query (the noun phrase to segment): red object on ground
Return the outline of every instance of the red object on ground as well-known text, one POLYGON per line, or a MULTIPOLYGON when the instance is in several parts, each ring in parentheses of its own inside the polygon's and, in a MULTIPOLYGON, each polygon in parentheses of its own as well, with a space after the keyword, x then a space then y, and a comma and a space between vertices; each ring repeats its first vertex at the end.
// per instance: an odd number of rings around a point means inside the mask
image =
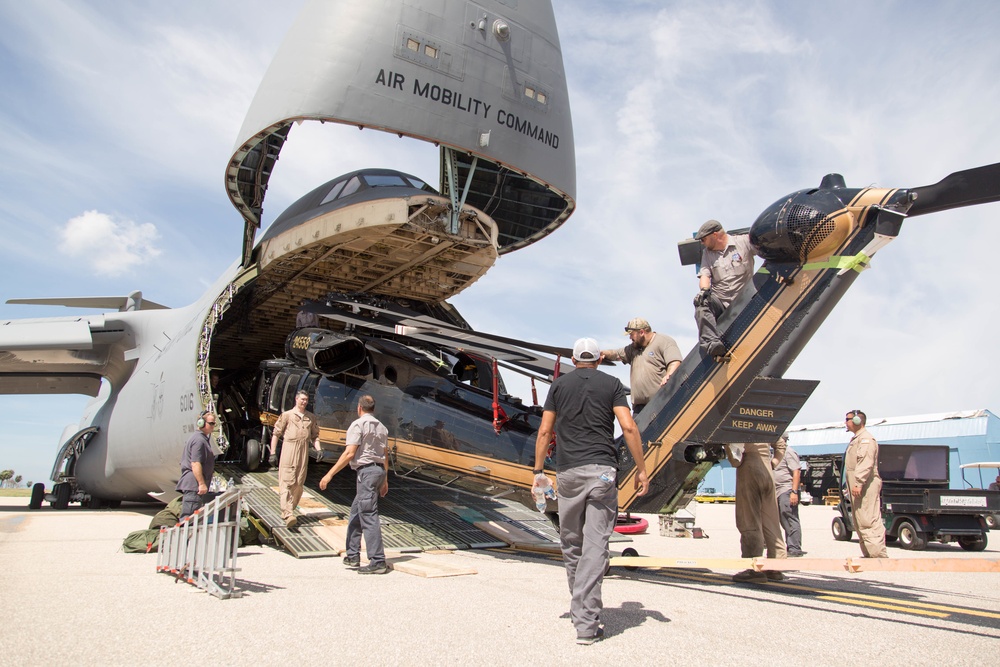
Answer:
POLYGON ((614 531, 623 534, 635 534, 644 533, 648 527, 648 521, 640 517, 633 517, 619 513, 614 531))

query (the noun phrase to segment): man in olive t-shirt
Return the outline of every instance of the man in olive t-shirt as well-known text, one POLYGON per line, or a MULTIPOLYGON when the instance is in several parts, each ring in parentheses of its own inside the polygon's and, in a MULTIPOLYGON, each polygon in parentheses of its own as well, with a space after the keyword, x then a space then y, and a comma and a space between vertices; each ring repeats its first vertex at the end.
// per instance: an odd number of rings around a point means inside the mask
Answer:
POLYGON ((630 365, 630 385, 633 410, 633 415, 637 415, 658 390, 669 380, 682 361, 682 356, 675 340, 669 336, 653 332, 648 321, 643 318, 634 318, 624 327, 632 342, 621 349, 601 351, 604 358, 610 361, 621 361, 630 365))

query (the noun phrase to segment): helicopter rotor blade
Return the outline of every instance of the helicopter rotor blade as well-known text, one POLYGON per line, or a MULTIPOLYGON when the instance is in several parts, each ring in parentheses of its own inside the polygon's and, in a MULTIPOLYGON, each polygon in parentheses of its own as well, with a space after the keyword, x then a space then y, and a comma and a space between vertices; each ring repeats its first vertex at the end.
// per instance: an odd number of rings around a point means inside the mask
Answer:
POLYGON ((916 200, 906 213, 910 217, 932 213, 956 208, 1000 201, 1000 163, 974 168, 953 173, 935 184, 909 189, 916 194, 916 200))
POLYGON ((487 341, 519 347, 530 351, 568 358, 572 357, 572 349, 568 348, 524 341, 494 334, 467 329, 424 315, 396 313, 391 310, 368 304, 358 304, 345 300, 331 299, 330 302, 346 306, 354 306, 393 320, 398 329, 396 333, 403 335, 426 333, 447 335, 456 340, 487 341))

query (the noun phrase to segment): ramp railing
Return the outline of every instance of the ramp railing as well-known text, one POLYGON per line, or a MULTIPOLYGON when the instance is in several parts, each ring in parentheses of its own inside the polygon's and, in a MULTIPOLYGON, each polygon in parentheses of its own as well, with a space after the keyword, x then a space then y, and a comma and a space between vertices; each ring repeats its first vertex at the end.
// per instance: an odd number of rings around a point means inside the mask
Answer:
POLYGON ((240 592, 235 590, 235 573, 239 571, 236 565, 239 537, 239 522, 242 491, 234 488, 228 490, 206 505, 171 528, 161 528, 157 564, 157 572, 169 573, 222 599, 240 597, 240 592))

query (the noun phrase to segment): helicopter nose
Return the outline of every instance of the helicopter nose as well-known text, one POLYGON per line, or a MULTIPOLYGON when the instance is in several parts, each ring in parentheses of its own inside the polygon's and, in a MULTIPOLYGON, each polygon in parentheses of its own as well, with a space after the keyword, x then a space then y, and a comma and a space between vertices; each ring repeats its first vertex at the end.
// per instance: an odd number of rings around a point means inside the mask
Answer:
POLYGON ((751 227, 750 237, 760 256, 768 261, 799 264, 831 254, 849 234, 854 225, 854 216, 845 208, 842 196, 848 192, 842 188, 843 179, 837 173, 824 177, 822 186, 818 189, 804 190, 781 199, 763 212, 751 227))

